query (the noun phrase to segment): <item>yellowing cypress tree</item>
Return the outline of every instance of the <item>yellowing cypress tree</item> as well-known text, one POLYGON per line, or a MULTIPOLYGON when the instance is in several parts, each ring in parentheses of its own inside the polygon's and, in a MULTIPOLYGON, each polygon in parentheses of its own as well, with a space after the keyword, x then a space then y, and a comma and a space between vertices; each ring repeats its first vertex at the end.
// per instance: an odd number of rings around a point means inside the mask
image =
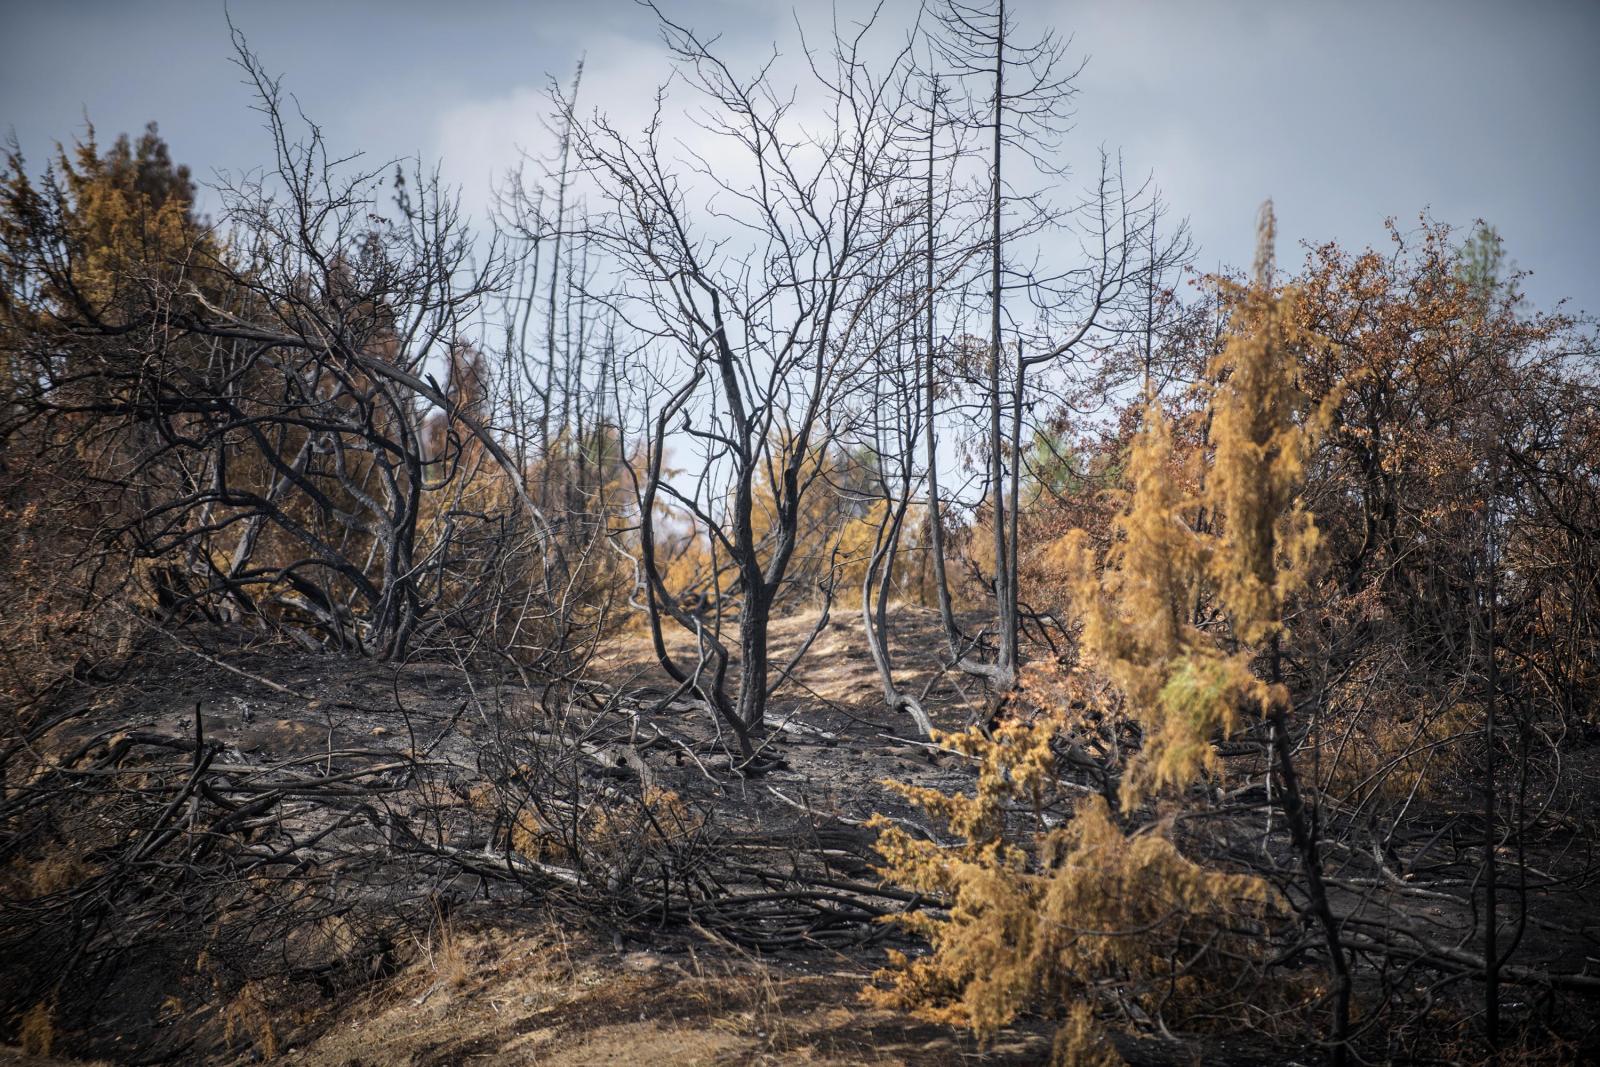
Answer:
POLYGON ((1295 365, 1319 340, 1294 328, 1294 297, 1271 289, 1271 204, 1263 209, 1254 286, 1234 290, 1233 334, 1212 369, 1207 394, 1212 459, 1197 493, 1185 490, 1168 418, 1152 400, 1127 460, 1128 490, 1112 526, 1112 547, 1099 560, 1080 530, 1062 543, 1086 664, 1120 691, 1124 713, 1141 729, 1142 745, 1123 773, 1120 816, 1099 795, 1079 802, 1068 824, 1015 841, 1007 834, 1005 813, 1059 788, 1051 742, 1074 718, 1064 707, 1000 728, 991 738, 972 731, 939 739, 980 761, 976 791, 970 796, 899 787, 901 792, 944 820, 960 839, 953 847, 922 840, 881 819, 879 844, 889 879, 948 901, 944 915, 915 914, 899 921, 929 938, 933 951, 922 959, 894 958, 875 997, 991 1035, 1026 1007, 1052 1009, 1065 1018, 1054 1054, 1057 1063, 1115 1063, 1089 1008, 1101 978, 1116 978, 1119 997, 1172 1018, 1192 1006, 1198 1017, 1217 1010, 1233 977, 1259 959, 1264 939, 1253 934, 1284 902, 1259 879, 1207 869, 1181 854, 1164 819, 1126 828, 1151 793, 1185 788, 1218 765, 1215 744, 1253 715, 1284 713, 1284 688, 1250 670, 1263 641, 1277 642, 1287 601, 1306 580, 1316 545, 1315 523, 1297 499, 1306 461, 1332 408, 1310 410, 1295 382, 1295 365), (1231 633, 1201 628, 1194 620, 1205 603, 1220 604, 1231 633), (1186 522, 1205 504, 1213 529, 1202 534, 1186 522))
POLYGON ((62 150, 55 166, 74 207, 65 221, 76 264, 77 295, 89 301, 95 314, 117 316, 126 310, 119 305, 148 299, 147 288, 170 290, 197 254, 214 252, 193 213, 194 188, 187 167, 174 166, 153 122, 135 144, 123 135, 102 155, 91 128, 85 141, 75 147, 76 162, 62 150))
POLYGON ((1213 509, 1224 518, 1210 558, 1210 574, 1237 641, 1254 646, 1280 632, 1284 605, 1308 576, 1319 537, 1314 522, 1298 498, 1306 461, 1328 423, 1338 399, 1337 389, 1318 407, 1312 409, 1293 372, 1299 360, 1327 343, 1296 325, 1298 294, 1290 291, 1275 295, 1270 284, 1275 224, 1270 201, 1263 205, 1259 226, 1255 284, 1236 295, 1239 321, 1226 347, 1210 369, 1215 384, 1209 407, 1216 454, 1208 477, 1207 496, 1213 509))
POLYGON ((1211 368, 1207 411, 1213 453, 1200 499, 1187 499, 1177 480, 1170 428, 1163 412, 1152 402, 1131 452, 1128 471, 1132 486, 1126 506, 1113 522, 1114 544, 1104 562, 1091 558, 1081 533, 1069 537, 1065 550, 1087 658, 1121 688, 1144 732, 1144 746, 1123 780, 1123 804, 1133 804, 1153 789, 1184 786, 1217 764, 1213 741, 1236 730, 1251 705, 1265 713, 1278 694, 1249 669, 1261 642, 1276 638, 1288 598, 1307 580, 1317 545, 1317 527, 1298 499, 1306 462, 1338 399, 1334 396, 1314 411, 1296 382, 1297 363, 1325 342, 1296 326, 1295 293, 1274 294, 1271 283, 1274 222, 1270 202, 1261 209, 1254 285, 1231 290, 1236 313, 1230 338, 1211 368), (1233 652, 1189 620, 1203 595, 1214 596, 1229 617, 1233 652), (1212 513, 1214 530, 1203 537, 1190 530, 1183 518, 1203 502, 1212 513))
POLYGON ((987 1040, 1025 1008, 1059 1009, 1065 1018, 1053 1056, 1058 1064, 1114 1064, 1122 1062, 1093 1020, 1093 985, 1100 975, 1120 975, 1126 996, 1146 1010, 1180 1017, 1186 1009, 1212 1007, 1213 980, 1232 960, 1259 954, 1259 941, 1245 935, 1272 907, 1268 886, 1255 878, 1208 870, 1180 854, 1164 821, 1127 836, 1103 797, 1081 800, 1066 824, 1036 836, 1024 847, 1005 835, 1005 810, 1039 803, 1054 785, 1051 740, 1061 726, 1061 716, 1048 714, 1033 721, 1008 723, 988 739, 973 731, 939 736, 939 740, 978 759, 979 773, 974 796, 948 795, 930 789, 896 788, 945 820, 961 840, 952 847, 921 839, 880 818, 878 847, 892 881, 950 903, 946 915, 914 912, 896 920, 929 940, 934 951, 916 960, 894 952, 880 977, 887 985, 867 994, 876 1003, 915 1010, 929 1019, 965 1026, 987 1040))
POLYGON ((1143 746, 1123 776, 1123 805, 1132 805, 1153 789, 1184 786, 1216 763, 1212 740, 1237 728, 1243 708, 1266 701, 1266 688, 1251 674, 1245 654, 1225 654, 1212 637, 1200 631, 1190 619, 1212 555, 1212 544, 1191 530, 1184 518, 1195 510, 1176 479, 1170 424, 1158 405, 1151 402, 1129 455, 1128 476, 1133 485, 1123 510, 1113 519, 1113 545, 1104 561, 1094 559, 1080 530, 1068 537, 1066 555, 1075 606, 1082 625, 1081 645, 1086 660, 1116 683, 1144 734, 1143 746))

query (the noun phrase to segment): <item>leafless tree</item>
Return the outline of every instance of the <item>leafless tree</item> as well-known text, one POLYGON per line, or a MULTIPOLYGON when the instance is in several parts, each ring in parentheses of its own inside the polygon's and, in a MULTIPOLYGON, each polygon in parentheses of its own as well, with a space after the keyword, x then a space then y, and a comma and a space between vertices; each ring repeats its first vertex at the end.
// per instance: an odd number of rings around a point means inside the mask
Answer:
MULTIPOLYGON (((981 404, 986 424, 981 450, 986 464, 983 505, 992 543, 995 615, 992 659, 963 655, 960 667, 988 678, 1001 693, 1014 684, 1019 663, 1020 605, 1018 576, 1020 491, 1030 412, 1037 400, 1029 384, 1137 329, 1138 297, 1148 290, 1147 280, 1167 270, 1186 253, 1187 241, 1182 229, 1141 257, 1141 239, 1158 207, 1148 186, 1131 186, 1124 178, 1121 161, 1100 153, 1098 174, 1084 198, 1063 207, 1013 181, 1015 165, 1055 185, 1069 179, 1057 153, 1067 130, 1081 66, 1068 61, 1068 42, 1052 32, 1020 44, 1005 0, 983 6, 947 0, 935 9, 938 24, 934 39, 939 62, 956 84, 969 86, 963 121, 984 131, 988 194, 985 209, 987 351, 981 362, 981 404), (1076 262, 1024 261, 1033 238, 1046 234, 1055 246, 1075 244, 1076 262), (1018 299, 1007 305, 1008 292, 1027 302, 1029 311, 1019 314, 1018 299)), ((953 649, 973 644, 959 639, 956 621, 946 606, 945 621, 953 649)))
POLYGON ((804 500, 820 485, 827 452, 837 435, 836 410, 866 358, 867 314, 915 262, 903 242, 893 240, 916 216, 883 194, 902 180, 909 162, 902 150, 911 72, 904 49, 875 74, 862 56, 870 21, 811 57, 810 114, 772 85, 771 62, 742 77, 701 36, 657 13, 679 75, 705 104, 699 118, 719 143, 715 160, 687 149, 681 160, 667 154, 666 89, 658 93, 654 115, 642 131, 623 130, 602 114, 573 120, 575 155, 605 207, 591 214, 582 232, 617 267, 622 287, 610 306, 644 339, 630 368, 636 384, 656 393, 637 447, 644 457, 638 492, 638 564, 653 641, 664 670, 712 707, 748 759, 770 695, 787 678, 793 662, 774 669, 768 650, 768 626, 799 547, 804 500), (687 607, 665 581, 658 543, 666 506, 686 518, 733 573, 731 588, 715 590, 719 616, 709 622, 687 607), (721 635, 721 606, 737 603, 738 682, 736 696, 725 689, 734 657, 721 635), (670 651, 661 631, 664 618, 694 636, 697 666, 670 651), (668 452, 678 446, 692 450, 694 479, 669 477, 668 452))

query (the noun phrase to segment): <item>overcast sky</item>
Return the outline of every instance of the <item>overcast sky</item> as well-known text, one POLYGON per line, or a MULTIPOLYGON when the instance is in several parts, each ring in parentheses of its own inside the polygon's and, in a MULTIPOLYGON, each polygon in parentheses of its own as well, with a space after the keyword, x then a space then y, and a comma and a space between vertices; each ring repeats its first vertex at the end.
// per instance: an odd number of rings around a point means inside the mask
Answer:
MULTIPOLYGON (((1067 157, 1089 167, 1100 145, 1123 152, 1130 170, 1152 173, 1178 214, 1189 216, 1205 266, 1248 262, 1256 206, 1268 194, 1277 201, 1284 266, 1299 258, 1289 245, 1303 239, 1361 245, 1382 241, 1385 216, 1410 226, 1421 211, 1463 226, 1481 217, 1499 227, 1514 262, 1536 272, 1527 289, 1541 307, 1568 296, 1573 308, 1599 312, 1600 0, 1337 0, 1012 0, 1024 31, 1054 25, 1088 58, 1067 157)), ((410 154, 441 160, 470 210, 482 210, 493 178, 516 159, 518 145, 545 151, 550 140, 540 125, 547 75, 567 78, 578 56, 587 55, 584 101, 623 113, 638 107, 667 68, 648 13, 628 1, 233 0, 225 9, 337 149, 363 149, 377 159, 410 154)), ((81 135, 87 114, 105 139, 157 119, 176 156, 200 176, 259 165, 268 146, 230 56, 224 3, 219 0, 8 0, 6 32, 0 39, 0 129, 12 129, 35 164, 59 141, 81 135)), ((662 0, 666 11, 698 29, 721 32, 727 55, 753 63, 773 44, 794 55, 796 7, 778 0, 662 0)), ((915 12, 914 1, 891 0, 882 18, 903 26, 915 12)), ((840 2, 840 18, 857 17, 862 5, 840 2)), ((822 8, 798 16, 815 30, 822 8)))

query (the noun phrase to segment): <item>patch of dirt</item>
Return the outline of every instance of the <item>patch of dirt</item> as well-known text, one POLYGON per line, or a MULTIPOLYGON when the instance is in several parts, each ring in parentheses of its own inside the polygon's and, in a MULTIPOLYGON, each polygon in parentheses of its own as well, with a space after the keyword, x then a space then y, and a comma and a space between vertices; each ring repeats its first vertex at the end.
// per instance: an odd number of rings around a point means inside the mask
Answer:
MULTIPOLYGON (((971 777, 962 758, 924 745, 908 715, 892 713, 886 707, 879 677, 867 648, 859 613, 835 608, 790 680, 774 695, 767 714, 773 727, 764 753, 778 756, 777 764, 739 794, 742 802, 762 805, 765 817, 784 818, 782 799, 772 806, 775 793, 820 813, 860 822, 878 811, 912 819, 917 813, 881 785, 885 778, 943 789, 958 788, 971 777)), ((908 605, 894 605, 889 638, 897 686, 920 696, 936 728, 961 729, 985 709, 983 693, 971 680, 940 668, 945 639, 937 611, 908 605)), ((647 638, 640 632, 615 641, 592 663, 597 677, 620 689, 656 693, 673 687, 656 663, 647 638)), ((770 634, 772 663, 785 664, 817 628, 820 612, 809 609, 774 618, 770 634)), ((685 662, 693 663, 692 636, 673 627, 666 632, 667 645, 685 662)), ((716 730, 702 711, 689 720, 671 711, 674 726, 692 733, 716 730)))

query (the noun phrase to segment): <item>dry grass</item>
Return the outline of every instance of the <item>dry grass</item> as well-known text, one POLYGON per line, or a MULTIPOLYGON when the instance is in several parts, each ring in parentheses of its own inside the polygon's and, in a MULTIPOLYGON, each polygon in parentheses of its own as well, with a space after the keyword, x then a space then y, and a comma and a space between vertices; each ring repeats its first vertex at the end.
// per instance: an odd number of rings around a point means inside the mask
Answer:
MULTIPOLYGON (((818 1064, 942 1065, 970 1061, 976 1048, 963 1036, 894 1012, 860 1007, 855 999, 864 977, 861 969, 816 972, 756 959, 713 940, 703 951, 619 953, 553 926, 534 932, 468 928, 459 923, 443 923, 434 930, 414 963, 383 988, 342 1012, 340 1022, 306 1046, 286 1052, 285 1061, 312 1067, 385 1067, 472 1064, 584 1065, 645 1062, 653 1065, 818 1064)), ((1031 1063, 1045 1055, 1049 1044, 1041 1034, 1009 1033, 984 1058, 985 1063, 1031 1063)))
POLYGON ((223 1024, 223 1041, 229 1045, 246 1044, 255 1052, 268 1059, 276 1058, 281 1047, 271 1004, 270 994, 261 983, 252 981, 245 984, 230 1000, 221 1013, 223 1024))
POLYGON ((37 1003, 22 1016, 18 1029, 23 1051, 27 1054, 48 1057, 53 1049, 55 1034, 53 1010, 49 1004, 42 1001, 37 1003))

